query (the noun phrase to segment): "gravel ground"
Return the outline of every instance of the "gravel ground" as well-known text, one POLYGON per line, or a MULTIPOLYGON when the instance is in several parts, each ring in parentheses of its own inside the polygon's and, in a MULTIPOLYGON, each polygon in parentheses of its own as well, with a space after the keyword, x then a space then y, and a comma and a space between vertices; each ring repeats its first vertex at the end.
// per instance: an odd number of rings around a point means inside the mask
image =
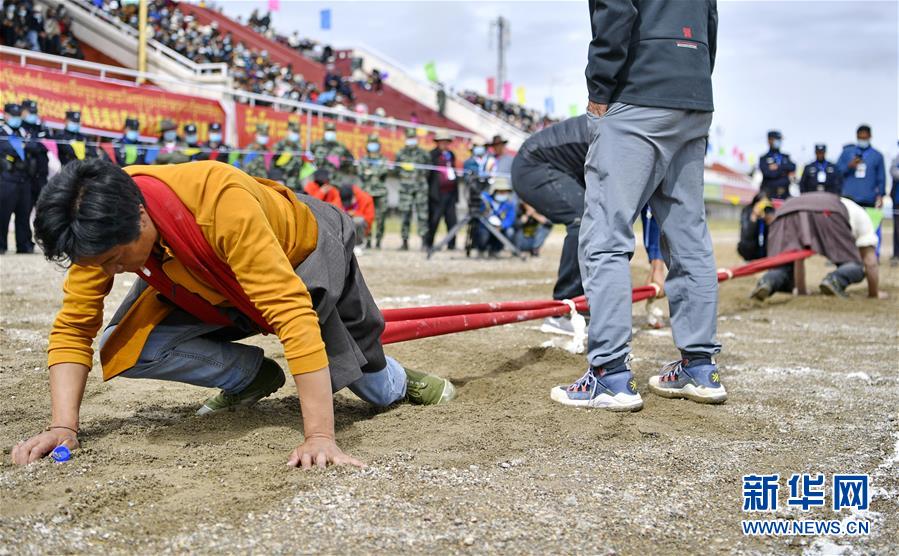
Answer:
MULTIPOLYGON (((642 305, 635 306, 634 370, 644 394, 645 408, 635 415, 573 410, 549 401, 549 388, 576 378, 584 368, 582 356, 542 345, 549 339, 532 322, 390 346, 388 352, 411 367, 446 375, 458 386, 458 400, 446 406, 372 409, 347 392, 336 395, 337 439, 347 451, 368 463, 368 468, 303 472, 285 467, 288 454, 302 438, 296 396, 289 385, 253 408, 200 419, 192 413, 210 392, 179 384, 123 379, 102 383, 98 372, 89 380, 82 413, 83 448, 65 465, 44 461, 21 468, 8 464, 11 445, 47 425, 49 402, 45 361, 46 335, 61 298, 62 274, 37 256, 0 256, 0 447, 0 554, 77 553, 556 553, 560 554, 765 553, 897 553, 899 522, 899 270, 881 266, 888 302, 868 300, 857 285, 850 299, 777 297, 761 305, 747 299, 753 278, 722 284, 719 332, 725 350, 719 360, 731 400, 721 407, 657 398, 644 385, 660 365, 676 357, 669 331, 639 328, 645 321, 642 305), (872 522, 869 537, 743 537, 741 476, 748 473, 871 473, 873 494, 870 510, 855 516, 872 522)), ((541 258, 530 261, 466 261, 461 254, 441 253, 428 263, 419 253, 397 253, 395 237, 385 251, 365 253, 361 263, 375 296, 384 307, 549 297, 562 237, 556 231, 541 258)), ((737 264, 733 232, 715 233, 719 267, 737 264)), ((778 513, 781 518, 846 518, 828 510, 778 513)), ((118 278, 106 314, 120 301, 132 277, 118 278)), ((811 285, 828 270, 817 258, 808 266, 811 285)), ((634 278, 642 282, 649 269, 641 253, 634 261, 634 278)), ((254 340, 283 364, 276 340, 254 340)))

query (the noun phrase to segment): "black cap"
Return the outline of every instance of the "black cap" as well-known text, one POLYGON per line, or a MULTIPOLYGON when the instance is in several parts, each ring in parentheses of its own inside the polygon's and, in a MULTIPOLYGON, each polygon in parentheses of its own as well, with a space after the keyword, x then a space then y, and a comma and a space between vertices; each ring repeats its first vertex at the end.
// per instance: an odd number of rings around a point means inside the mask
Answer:
POLYGON ((14 103, 6 103, 4 106, 4 112, 12 116, 21 116, 21 105, 14 103))
POLYGON ((824 144, 815 144, 815 148, 814 146, 816 152, 825 152, 826 150, 826 145, 824 144))
POLYGON ((72 121, 80 124, 81 116, 81 111, 68 111, 64 114, 67 121, 72 121))
POLYGON ((326 169, 320 169, 315 171, 313 175, 313 180, 320 184, 330 183, 330 172, 326 169))
POLYGON ((210 125, 209 130, 211 132, 219 132, 222 130, 222 126, 220 123, 216 122, 210 125))
POLYGON ((768 131, 767 136, 770 139, 782 139, 782 134, 780 131, 776 130, 772 130, 768 131))
POLYGON ((185 125, 183 129, 185 134, 194 134, 197 132, 197 128, 195 124, 190 123, 185 125))
POLYGON ((24 99, 21 104, 23 110, 28 110, 30 113, 35 114, 38 112, 38 106, 36 101, 31 99, 24 99))
POLYGON ((340 196, 342 204, 345 206, 349 205, 352 201, 354 194, 353 186, 351 184, 347 184, 340 187, 340 196))
POLYGON ((135 118, 126 118, 124 128, 130 130, 139 130, 140 126, 139 120, 135 118))

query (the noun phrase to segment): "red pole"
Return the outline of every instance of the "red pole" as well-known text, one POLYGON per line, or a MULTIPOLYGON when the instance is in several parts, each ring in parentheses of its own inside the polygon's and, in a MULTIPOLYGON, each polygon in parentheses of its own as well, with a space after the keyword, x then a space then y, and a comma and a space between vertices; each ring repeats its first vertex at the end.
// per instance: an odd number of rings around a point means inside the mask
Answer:
MULTIPOLYGON (((570 312, 570 307, 563 302, 554 300, 522 301, 393 309, 383 310, 387 325, 381 339, 383 344, 387 344, 507 324, 563 315, 570 312)), ((814 252, 810 250, 788 252, 754 261, 738 267, 717 272, 719 282, 752 274, 812 256, 814 252)), ((657 291, 651 286, 642 286, 633 289, 632 302, 636 302, 654 297, 657 291)), ((578 311, 583 312, 588 309, 585 298, 581 296, 573 300, 578 311)))

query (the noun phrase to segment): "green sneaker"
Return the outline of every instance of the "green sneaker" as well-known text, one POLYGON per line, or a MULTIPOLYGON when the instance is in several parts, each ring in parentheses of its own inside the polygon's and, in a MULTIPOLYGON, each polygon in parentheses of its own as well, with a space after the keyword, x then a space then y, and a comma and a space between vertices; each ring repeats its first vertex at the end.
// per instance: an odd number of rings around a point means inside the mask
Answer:
POLYGON ((410 403, 422 405, 433 405, 450 402, 455 396, 456 392, 454 387, 450 381, 441 377, 412 370, 405 368, 407 379, 407 392, 406 397, 410 403))
POLYGON ((239 393, 229 394, 222 391, 217 395, 206 400, 203 405, 195 414, 204 415, 226 410, 233 410, 238 407, 249 407, 278 390, 285 382, 284 372, 276 362, 264 357, 259 372, 252 382, 243 390, 239 393))

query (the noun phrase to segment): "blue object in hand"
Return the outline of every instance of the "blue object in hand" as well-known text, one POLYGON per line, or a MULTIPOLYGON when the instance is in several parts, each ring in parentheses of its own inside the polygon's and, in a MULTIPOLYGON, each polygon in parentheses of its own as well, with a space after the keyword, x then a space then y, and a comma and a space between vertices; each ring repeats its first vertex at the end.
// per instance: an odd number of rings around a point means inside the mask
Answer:
POLYGON ((50 454, 50 458, 54 460, 57 463, 61 463, 69 460, 71 456, 70 450, 64 445, 60 445, 55 448, 50 454))

